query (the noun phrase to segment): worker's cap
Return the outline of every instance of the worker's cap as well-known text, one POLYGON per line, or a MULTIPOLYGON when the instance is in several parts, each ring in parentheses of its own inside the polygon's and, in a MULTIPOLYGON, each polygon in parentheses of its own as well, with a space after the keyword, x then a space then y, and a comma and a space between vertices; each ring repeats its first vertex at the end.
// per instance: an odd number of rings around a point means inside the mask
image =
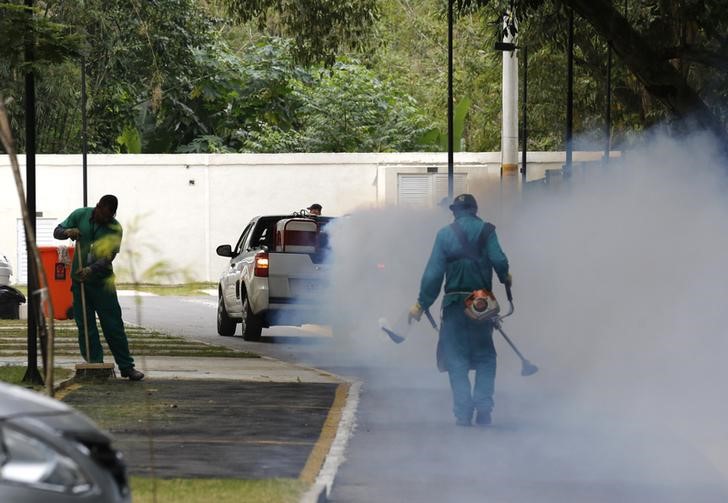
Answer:
POLYGON ((314 203, 308 207, 308 210, 317 210, 321 211, 323 206, 317 203, 314 203))
POLYGON ((469 194, 459 194, 453 201, 451 205, 450 203, 449 209, 453 211, 460 210, 470 209, 475 210, 478 208, 476 200, 473 195, 469 194))

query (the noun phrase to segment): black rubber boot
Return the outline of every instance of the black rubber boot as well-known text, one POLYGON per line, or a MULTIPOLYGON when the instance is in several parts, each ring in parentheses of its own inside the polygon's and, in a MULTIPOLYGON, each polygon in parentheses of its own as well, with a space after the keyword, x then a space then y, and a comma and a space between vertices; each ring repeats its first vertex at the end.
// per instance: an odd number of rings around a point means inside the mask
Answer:
POLYGON ((476 415, 475 424, 479 426, 486 426, 491 424, 492 420, 490 411, 478 411, 476 415))
POLYGON ((133 366, 132 368, 121 370, 121 376, 127 378, 131 381, 139 381, 144 378, 144 374, 140 371, 136 370, 133 366))

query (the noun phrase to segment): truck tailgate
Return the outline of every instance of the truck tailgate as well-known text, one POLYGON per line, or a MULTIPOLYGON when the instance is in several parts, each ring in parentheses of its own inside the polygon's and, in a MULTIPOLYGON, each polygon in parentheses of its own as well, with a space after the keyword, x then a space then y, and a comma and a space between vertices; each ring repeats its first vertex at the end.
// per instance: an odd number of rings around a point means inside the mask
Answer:
POLYGON ((275 303, 277 299, 287 302, 317 302, 317 294, 323 293, 328 281, 329 266, 322 264, 315 264, 308 254, 296 253, 269 253, 269 299, 271 303, 275 303))

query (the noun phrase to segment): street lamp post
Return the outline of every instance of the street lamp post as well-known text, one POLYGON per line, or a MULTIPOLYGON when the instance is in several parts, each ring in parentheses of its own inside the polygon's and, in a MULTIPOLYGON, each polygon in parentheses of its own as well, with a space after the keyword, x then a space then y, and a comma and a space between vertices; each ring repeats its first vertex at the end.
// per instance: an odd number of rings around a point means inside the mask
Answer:
POLYGON ((522 150, 521 161, 522 165, 520 170, 521 174, 522 182, 526 183, 527 171, 527 110, 527 94, 528 90, 527 86, 528 76, 528 50, 526 45, 520 46, 510 42, 499 42, 495 43, 494 48, 498 51, 508 52, 518 49, 522 50, 523 60, 523 89, 522 112, 522 150))
MULTIPOLYGON (((25 148, 26 170, 26 203, 30 219, 32 235, 36 234, 36 131, 35 86, 34 71, 30 66, 25 75, 25 118, 26 140, 25 148)), ((28 362, 26 371, 22 380, 24 383, 37 384, 43 384, 43 380, 37 367, 37 351, 38 329, 37 318, 39 310, 38 276, 40 272, 36 270, 32 247, 30 246, 29 233, 26 231, 28 304, 27 341, 28 362)), ((34 60, 34 35, 30 31, 26 36, 24 51, 25 62, 30 65, 34 60)), ((28 16, 32 19, 33 0, 25 0, 24 5, 29 8, 28 16)))
POLYGON ((611 94, 612 54, 611 40, 608 43, 607 66, 606 93, 605 127, 605 148, 603 161, 606 166, 609 163, 611 146, 611 94))
POLYGON ((573 56, 574 34, 574 25, 573 10, 569 8, 567 49, 567 102, 566 125, 566 160, 564 172, 565 178, 571 177, 572 169, 573 147, 573 56))
POLYGON ((454 122, 453 115, 454 111, 453 102, 453 8, 454 0, 449 0, 448 11, 448 108, 447 112, 448 130, 448 200, 452 200, 453 196, 454 176, 454 122))
POLYGON ((87 106, 86 83, 86 65, 85 56, 82 55, 81 60, 81 107, 82 129, 81 133, 82 141, 82 174, 83 196, 83 206, 88 207, 87 192, 87 153, 88 149, 87 134, 87 106))
POLYGON ((523 53, 523 62, 524 66, 523 85, 522 114, 522 158, 521 175, 524 186, 527 178, 527 136, 528 132, 527 127, 527 87, 528 77, 527 73, 528 69, 528 51, 527 46, 524 45, 522 49, 523 53))

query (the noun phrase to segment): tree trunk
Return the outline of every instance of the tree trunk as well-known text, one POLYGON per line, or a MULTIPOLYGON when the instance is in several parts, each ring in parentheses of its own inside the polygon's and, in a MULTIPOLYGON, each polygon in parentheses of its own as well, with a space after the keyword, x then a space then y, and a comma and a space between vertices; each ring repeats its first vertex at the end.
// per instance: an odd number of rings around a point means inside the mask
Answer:
POLYGON ((724 145, 728 145, 728 133, 722 123, 710 110, 693 88, 688 85, 678 70, 666 60, 660 58, 658 54, 646 41, 607 0, 563 0, 576 12, 592 25, 597 32, 611 42, 614 50, 650 94, 661 101, 678 118, 696 121, 699 126, 715 134, 724 145))

